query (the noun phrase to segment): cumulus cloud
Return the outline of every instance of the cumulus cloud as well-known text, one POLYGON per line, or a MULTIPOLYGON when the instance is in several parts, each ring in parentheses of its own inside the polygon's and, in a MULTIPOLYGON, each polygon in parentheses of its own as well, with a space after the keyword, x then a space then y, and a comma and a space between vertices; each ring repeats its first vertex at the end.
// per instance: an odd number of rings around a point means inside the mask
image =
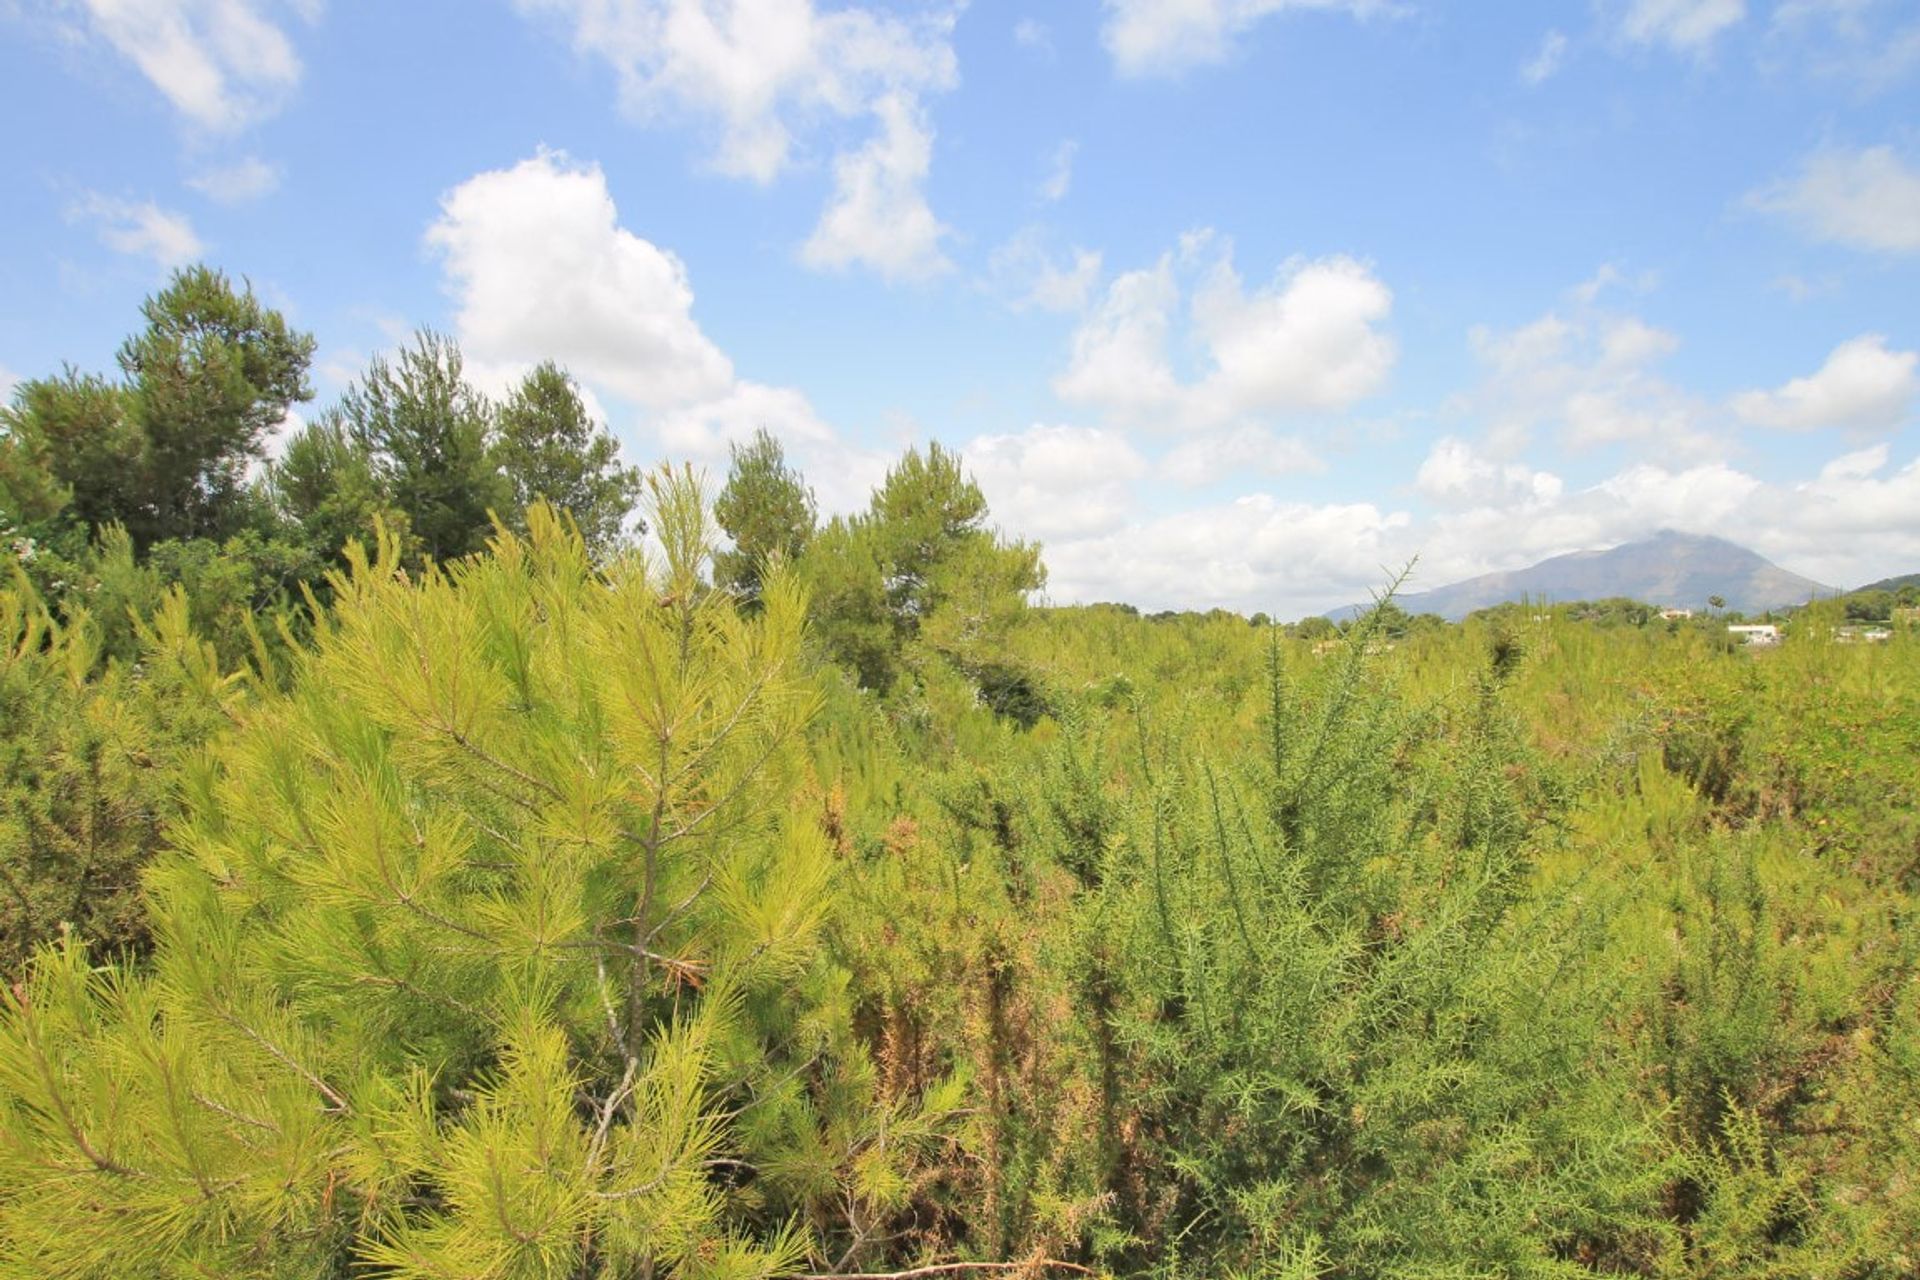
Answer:
POLYGON ((820 508, 829 515, 863 509, 895 459, 890 453, 853 444, 820 417, 802 391, 742 380, 722 395, 673 407, 658 415, 652 425, 660 447, 668 458, 693 460, 718 471, 726 466, 731 446, 747 442, 761 428, 781 441, 789 456, 814 490, 820 508))
POLYGON ((962 447, 962 460, 987 497, 994 519, 1004 527, 1045 541, 1079 538, 1110 532, 1123 524, 1134 508, 1132 483, 1147 472, 1147 463, 1123 436, 1097 428, 1039 424, 1022 433, 979 436, 962 447))
POLYGON ((1221 417, 1271 409, 1343 408, 1381 389, 1397 357, 1395 342, 1377 329, 1390 315, 1392 294, 1366 266, 1350 258, 1336 257, 1287 264, 1272 284, 1247 294, 1229 256, 1221 259, 1194 300, 1194 323, 1216 366, 1201 389, 1221 417))
MULTIPOLYGON (((1637 463, 1585 488, 1572 490, 1553 485, 1531 490, 1522 483, 1498 484, 1483 491, 1479 503, 1457 506, 1412 527, 1410 543, 1422 553, 1421 586, 1437 585, 1481 572, 1522 567, 1554 554, 1619 545, 1667 527, 1727 537, 1814 579, 1845 588, 1898 570, 1920 558, 1920 459, 1888 475, 1890 448, 1884 444, 1835 457, 1810 480, 1772 484, 1721 461, 1681 467, 1637 463)), ((1472 458, 1468 448, 1467 471, 1485 477, 1490 461, 1472 458)))
POLYGON ((447 192, 425 239, 441 260, 444 286, 453 301, 455 333, 479 382, 501 388, 541 359, 555 359, 580 378, 586 390, 642 409, 642 422, 671 456, 724 466, 728 447, 763 426, 789 446, 830 510, 851 509, 884 473, 886 458, 846 445, 798 390, 738 378, 731 360, 704 332, 693 315, 694 292, 686 268, 676 256, 624 227, 601 168, 546 151, 511 167, 479 174, 447 192))
POLYGON ((801 254, 803 262, 817 268, 842 269, 859 263, 890 280, 924 280, 953 269, 939 246, 949 230, 939 223, 926 201, 922 187, 930 167, 933 133, 912 98, 897 94, 883 99, 875 109, 883 125, 880 134, 859 150, 836 159, 834 193, 801 254))
POLYGON ((1134 523, 1106 535, 1048 545, 1049 595, 1058 602, 1126 601, 1148 608, 1231 608, 1290 617, 1338 606, 1382 581, 1386 567, 1402 556, 1412 518, 1405 512, 1386 512, 1370 503, 1318 504, 1281 501, 1269 495, 1255 494, 1228 502, 1134 523))
POLYGON ((1183 391, 1173 372, 1166 353, 1167 338, 1181 293, 1174 278, 1172 258, 1168 255, 1153 268, 1126 272, 1113 281, 1099 305, 1074 333, 1068 367, 1053 382, 1055 393, 1067 401, 1104 406, 1120 416, 1168 413, 1183 391))
POLYGON ((873 8, 854 6, 824 12, 805 0, 517 0, 524 11, 557 13, 572 24, 575 49, 608 62, 619 79, 623 104, 642 119, 682 113, 717 125, 719 136, 714 162, 721 171, 766 183, 791 161, 796 136, 821 117, 864 116, 889 97, 951 87, 958 79, 950 40, 956 12, 941 7, 912 20, 873 8))
POLYGON ((1813 238, 1855 248, 1894 253, 1920 252, 1920 174, 1889 146, 1859 149, 1829 148, 1810 154, 1796 176, 1753 193, 1747 198, 1754 207, 1784 217, 1813 238))
POLYGON ((213 132, 234 132, 277 111, 298 84, 302 68, 291 41, 255 0, 83 0, 75 7, 85 30, 134 64, 184 118, 197 126, 213 132))
POLYGON ((1751 424, 1783 430, 1800 431, 1834 427, 1863 431, 1893 430, 1906 422, 1920 386, 1915 367, 1920 365, 1920 352, 1888 350, 1885 337, 1869 333, 1843 343, 1834 349, 1820 369, 1811 375, 1793 379, 1774 390, 1752 390, 1733 398, 1734 413, 1751 424))
POLYGON ((580 377, 648 407, 662 407, 722 396, 733 386, 733 366, 692 317, 693 291, 679 258, 620 226, 613 199, 598 165, 577 165, 561 154, 544 152, 509 169, 481 173, 447 192, 426 240, 441 255, 462 347, 475 361, 505 364, 559 357, 580 377))
POLYGON ((165 209, 151 201, 133 201, 90 192, 69 208, 69 219, 90 223, 105 246, 124 254, 149 258, 162 268, 170 269, 200 258, 206 248, 185 215, 165 209))
POLYGON ((1265 285, 1248 292, 1233 263, 1230 246, 1212 252, 1210 236, 1198 232, 1152 267, 1121 274, 1073 336, 1069 365, 1052 384, 1063 400, 1100 407, 1115 417, 1199 430, 1262 414, 1345 408, 1382 388, 1398 354, 1394 342, 1381 328, 1391 313, 1392 293, 1363 263, 1344 257, 1290 261, 1265 285), (1182 379, 1173 366, 1167 345, 1179 318, 1205 357, 1195 378, 1182 379), (1191 293, 1185 317, 1178 317, 1183 269, 1212 256, 1191 293))
POLYGON ((830 123, 869 120, 873 131, 864 144, 837 154, 834 193, 802 256, 811 265, 834 268, 857 264, 873 267, 889 278, 921 278, 946 268, 938 245, 943 232, 922 195, 933 139, 920 99, 957 84, 957 64, 951 41, 958 5, 934 5, 913 16, 857 5, 823 11, 811 0, 517 0, 522 11, 556 14, 571 27, 575 49, 614 68, 625 109, 641 120, 688 117, 716 131, 712 164, 723 173, 766 184, 787 168, 808 137, 830 123))
POLYGON ((1189 439, 1172 448, 1158 463, 1157 474, 1188 487, 1206 487, 1230 478, 1271 477, 1321 471, 1326 466, 1307 443, 1297 436, 1282 436, 1265 427, 1248 425, 1189 439))
POLYGON ((1176 74, 1197 65, 1221 61, 1228 56, 1233 41, 1267 17, 1288 11, 1324 10, 1345 11, 1361 17, 1391 7, 1382 0, 1105 0, 1107 15, 1101 37, 1121 74, 1133 76, 1176 74))
POLYGON ((1050 311, 1076 311, 1084 308, 1100 275, 1103 257, 1099 252, 1076 247, 1062 253, 1051 252, 1041 228, 1027 227, 994 250, 990 256, 986 285, 1018 312, 1034 308, 1050 311))
POLYGON ((1518 462, 1504 462, 1480 456, 1465 440, 1446 436, 1435 443, 1417 473, 1415 487, 1426 499, 1449 508, 1500 505, 1516 501, 1549 502, 1559 497, 1564 487, 1559 477, 1518 462))
MULTIPOLYGON (((1920 559, 1920 458, 1890 473, 1891 451, 1885 444, 1836 457, 1811 480, 1775 485, 1721 467, 1725 474, 1698 486, 1699 492, 1672 495, 1663 512, 1669 525, 1722 533, 1801 573, 1835 586, 1849 587, 1896 572, 1905 572, 1920 559)), ((1652 476, 1640 478, 1643 486, 1657 492, 1674 488, 1652 476)))
POLYGON ((1568 45, 1567 37, 1558 29, 1548 31, 1539 48, 1522 64, 1519 75, 1522 81, 1531 86, 1541 85, 1556 74, 1561 67, 1568 45))
POLYGON ((278 167, 256 157, 247 157, 229 164, 205 169, 188 179, 188 185, 217 202, 230 205, 242 204, 265 197, 277 189, 281 176, 278 167))
POLYGON ((1490 571, 1520 568, 1550 556, 1613 546, 1671 528, 1728 537, 1817 580, 1848 587, 1920 563, 1920 458, 1896 469, 1886 443, 1836 456, 1807 481, 1775 484, 1719 460, 1677 465, 1638 461, 1579 488, 1524 462, 1489 455, 1455 436, 1438 440, 1419 467, 1412 489, 1426 507, 1397 510, 1372 503, 1289 501, 1261 492, 1157 516, 1140 509, 1134 488, 1141 475, 1167 476, 1167 461, 1143 464, 1124 438, 1097 428, 1037 427, 1022 435, 983 438, 965 451, 1002 523, 1012 533, 1045 539, 1050 597, 1060 604, 1120 599, 1147 608, 1229 608, 1295 617, 1361 601, 1417 557, 1412 589, 1424 589, 1490 571))
POLYGON ((1494 451, 1510 455, 1527 446, 1541 430, 1553 432, 1561 443, 1579 449, 1629 441, 1679 459, 1700 458, 1718 449, 1706 407, 1660 376, 1656 366, 1679 347, 1678 336, 1631 316, 1607 314, 1578 306, 1567 313, 1551 312, 1512 330, 1473 329, 1469 340, 1485 374, 1481 387, 1452 406, 1483 422, 1494 451))
POLYGON ((1660 44, 1681 52, 1701 52, 1723 33, 1745 19, 1746 11, 1745 0, 1632 0, 1620 18, 1620 31, 1628 40, 1641 44, 1660 44))

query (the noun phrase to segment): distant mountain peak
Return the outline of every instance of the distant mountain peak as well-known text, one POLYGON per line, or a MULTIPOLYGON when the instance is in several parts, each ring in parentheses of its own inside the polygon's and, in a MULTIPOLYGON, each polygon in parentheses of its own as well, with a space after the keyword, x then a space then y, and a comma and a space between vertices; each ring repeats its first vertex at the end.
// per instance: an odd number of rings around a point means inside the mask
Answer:
POLYGON ((1702 608, 1712 596, 1721 598, 1728 608, 1748 613, 1803 604, 1816 597, 1839 594, 1836 590, 1777 566, 1756 553, 1720 536, 1663 528, 1645 538, 1605 549, 1577 551, 1553 557, 1522 569, 1487 574, 1424 591, 1402 593, 1397 602, 1411 613, 1433 612, 1455 621, 1478 609, 1525 598, 1553 602, 1629 597, 1660 606, 1702 608))

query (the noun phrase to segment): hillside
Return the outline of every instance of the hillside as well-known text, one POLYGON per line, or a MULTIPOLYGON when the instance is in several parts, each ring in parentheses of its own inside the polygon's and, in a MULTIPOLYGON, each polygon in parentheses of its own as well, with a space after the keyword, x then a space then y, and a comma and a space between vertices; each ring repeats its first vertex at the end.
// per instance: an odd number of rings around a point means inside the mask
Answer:
POLYGON ((1913 573, 1881 579, 1854 589, 1861 592, 1882 590, 1887 591, 1898 591, 1908 587, 1920 587, 1920 573, 1913 573))
POLYGON ((1564 601, 1628 597, 1666 606, 1703 608, 1711 597, 1721 597, 1727 608, 1750 613, 1807 602, 1811 597, 1838 594, 1835 589, 1785 570, 1755 553, 1722 538, 1664 530, 1649 538, 1598 551, 1584 551, 1553 557, 1523 569, 1483 575, 1433 589, 1402 594, 1398 601, 1411 613, 1431 612, 1455 621, 1478 609, 1521 599, 1564 601))

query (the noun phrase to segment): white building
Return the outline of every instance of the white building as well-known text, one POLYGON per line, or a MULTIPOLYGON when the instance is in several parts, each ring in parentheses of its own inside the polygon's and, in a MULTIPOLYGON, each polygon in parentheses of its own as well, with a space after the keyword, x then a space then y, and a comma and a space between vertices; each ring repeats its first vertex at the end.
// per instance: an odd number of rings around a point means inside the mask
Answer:
POLYGON ((1736 638, 1741 644, 1751 647, 1763 647, 1776 645, 1780 643, 1781 638, 1778 626, 1773 624, 1731 624, 1726 628, 1729 635, 1736 638))

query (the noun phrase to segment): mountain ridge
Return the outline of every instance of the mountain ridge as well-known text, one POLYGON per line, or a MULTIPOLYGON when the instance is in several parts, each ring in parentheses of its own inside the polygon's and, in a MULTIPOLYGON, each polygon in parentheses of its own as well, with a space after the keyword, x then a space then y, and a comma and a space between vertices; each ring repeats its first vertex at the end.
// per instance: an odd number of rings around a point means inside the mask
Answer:
MULTIPOLYGON (((1718 536, 1663 529, 1650 537, 1604 549, 1577 551, 1549 558, 1520 569, 1485 574, 1422 591, 1400 593, 1395 601, 1410 613, 1435 613, 1455 622, 1476 610, 1526 598, 1552 602, 1628 597, 1667 607, 1703 608, 1716 596, 1730 609, 1750 613, 1807 603, 1812 598, 1842 594, 1839 590, 1786 570, 1748 549, 1718 536)), ((1328 616, 1344 618, 1366 609, 1358 604, 1328 616)))
POLYGON ((1860 592, 1880 590, 1897 591, 1909 586, 1920 586, 1920 573, 1910 573, 1881 579, 1858 587, 1853 590, 1860 592))

